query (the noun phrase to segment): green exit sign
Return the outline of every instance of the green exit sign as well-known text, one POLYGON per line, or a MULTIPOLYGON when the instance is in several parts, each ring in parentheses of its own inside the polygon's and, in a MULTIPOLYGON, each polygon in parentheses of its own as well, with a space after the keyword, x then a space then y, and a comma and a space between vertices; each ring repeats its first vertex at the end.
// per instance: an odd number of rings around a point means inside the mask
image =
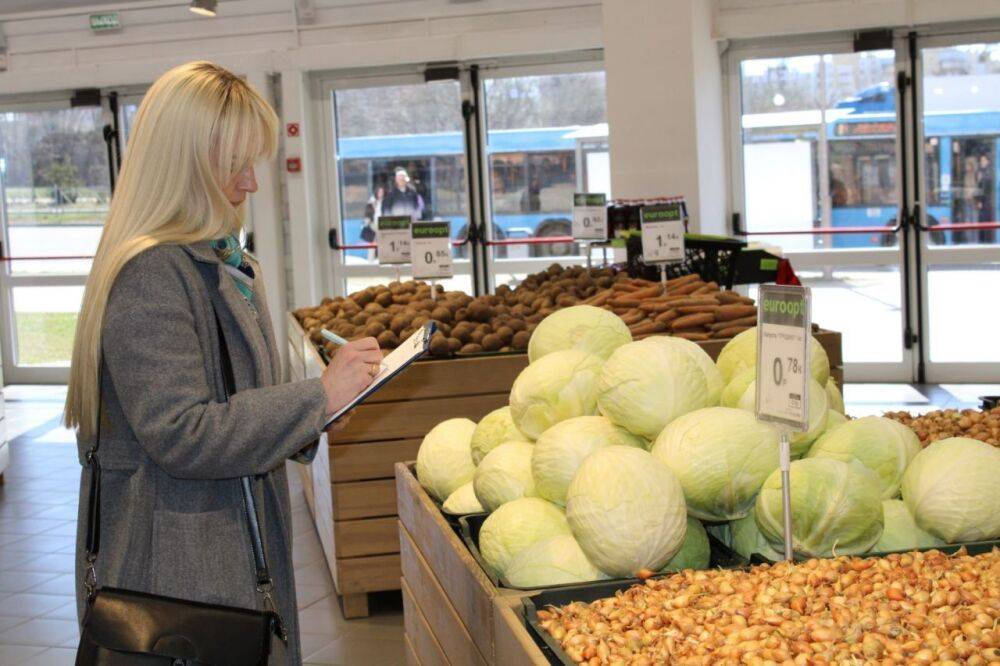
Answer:
POLYGON ((118 12, 106 12, 100 13, 90 14, 89 18, 92 31, 97 32, 101 32, 112 31, 121 29, 119 14, 118 12))

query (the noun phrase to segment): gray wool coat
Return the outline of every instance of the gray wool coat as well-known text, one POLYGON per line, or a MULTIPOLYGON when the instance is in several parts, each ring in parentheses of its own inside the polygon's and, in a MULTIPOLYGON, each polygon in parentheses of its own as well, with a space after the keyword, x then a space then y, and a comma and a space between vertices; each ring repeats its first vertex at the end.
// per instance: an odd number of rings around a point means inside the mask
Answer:
MULTIPOLYGON (((275 638, 271 664, 301 664, 292 559, 291 515, 285 459, 311 460, 324 422, 326 397, 319 379, 282 384, 279 357, 261 283, 254 285, 254 309, 244 300, 207 241, 189 246, 165 245, 147 250, 130 261, 116 279, 108 302, 102 336, 103 360, 100 460, 102 465, 101 544, 96 566, 98 584, 211 603, 263 609, 263 601, 256 591, 252 554, 238 477, 245 475, 264 475, 254 484, 267 557, 274 583, 274 598, 290 636, 287 649, 275 638), (234 369, 236 393, 226 404, 213 303, 222 325, 234 369)), ((82 621, 86 601, 82 585, 89 471, 83 467, 77 543, 78 612, 82 621)), ((82 464, 92 442, 77 441, 82 464)))

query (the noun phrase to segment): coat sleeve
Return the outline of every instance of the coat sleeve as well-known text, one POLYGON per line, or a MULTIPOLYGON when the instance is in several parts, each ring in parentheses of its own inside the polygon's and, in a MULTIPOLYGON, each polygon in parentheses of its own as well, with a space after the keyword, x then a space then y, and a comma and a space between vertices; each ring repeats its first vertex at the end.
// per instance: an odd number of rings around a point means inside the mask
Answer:
POLYGON ((139 443, 152 460, 174 478, 219 479, 269 472, 316 440, 325 422, 325 393, 319 378, 262 388, 239 391, 226 403, 218 403, 206 371, 206 364, 214 362, 205 358, 183 276, 176 265, 140 255, 122 270, 110 297, 102 337, 105 363, 124 414, 139 443))

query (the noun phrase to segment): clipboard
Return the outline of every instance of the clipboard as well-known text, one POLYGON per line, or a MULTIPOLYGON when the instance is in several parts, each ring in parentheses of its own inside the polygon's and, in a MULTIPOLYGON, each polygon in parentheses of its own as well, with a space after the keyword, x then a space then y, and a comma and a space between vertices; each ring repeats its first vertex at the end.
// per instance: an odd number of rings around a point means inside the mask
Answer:
POLYGON ((354 408, 378 390, 387 382, 428 351, 431 339, 436 329, 436 324, 432 321, 425 324, 383 359, 381 372, 373 378, 371 383, 347 405, 332 415, 325 423, 324 429, 328 427, 347 412, 354 408))

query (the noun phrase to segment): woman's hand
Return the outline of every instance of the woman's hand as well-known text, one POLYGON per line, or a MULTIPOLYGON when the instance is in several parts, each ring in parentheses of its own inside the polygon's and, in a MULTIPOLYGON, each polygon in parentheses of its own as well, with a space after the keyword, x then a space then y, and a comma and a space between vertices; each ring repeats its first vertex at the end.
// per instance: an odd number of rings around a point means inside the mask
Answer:
POLYGON ((383 355, 375 338, 369 337, 353 341, 337 350, 321 378, 327 400, 326 405, 326 413, 330 415, 340 410, 368 386, 381 367, 383 355))

